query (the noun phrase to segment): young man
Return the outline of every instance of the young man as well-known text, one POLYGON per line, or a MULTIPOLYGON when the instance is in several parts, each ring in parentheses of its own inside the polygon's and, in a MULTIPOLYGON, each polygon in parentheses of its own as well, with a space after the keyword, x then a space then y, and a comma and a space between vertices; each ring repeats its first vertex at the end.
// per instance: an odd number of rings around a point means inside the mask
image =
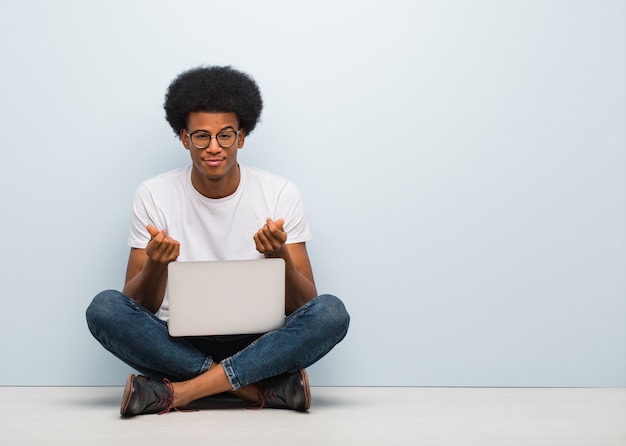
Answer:
POLYGON ((122 416, 164 412, 184 406, 197 399, 229 391, 245 401, 265 407, 307 410, 310 405, 310 392, 305 369, 329 352, 347 333, 349 316, 342 302, 331 294, 318 296, 306 247, 311 235, 299 193, 291 182, 268 172, 238 164, 237 154, 258 122, 262 109, 262 100, 257 84, 246 74, 227 67, 199 67, 182 73, 169 85, 164 104, 167 120, 191 157, 191 166, 167 172, 142 183, 135 194, 129 238, 130 252, 123 292, 109 290, 98 294, 87 309, 87 323, 94 337, 109 351, 142 374, 128 377, 121 405, 122 416), (283 328, 263 335, 217 336, 175 338, 168 335, 167 264, 174 261, 227 260, 259 258, 280 256, 286 263, 286 320, 283 328))

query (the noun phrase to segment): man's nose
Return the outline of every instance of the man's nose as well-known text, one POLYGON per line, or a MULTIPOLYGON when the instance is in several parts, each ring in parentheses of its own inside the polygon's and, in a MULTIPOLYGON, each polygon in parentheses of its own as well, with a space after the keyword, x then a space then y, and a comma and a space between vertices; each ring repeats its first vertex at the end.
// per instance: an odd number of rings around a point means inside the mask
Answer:
POLYGON ((207 152, 212 153, 218 153, 222 151, 222 147, 218 144, 217 139, 216 137, 212 137, 209 143, 209 144, 205 149, 207 152))

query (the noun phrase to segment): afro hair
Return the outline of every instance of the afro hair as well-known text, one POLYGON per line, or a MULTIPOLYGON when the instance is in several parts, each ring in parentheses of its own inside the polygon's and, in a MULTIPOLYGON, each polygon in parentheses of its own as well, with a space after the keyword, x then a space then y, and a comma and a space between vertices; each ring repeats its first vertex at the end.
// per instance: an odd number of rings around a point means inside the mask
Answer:
POLYGON ((193 68, 182 73, 171 83, 166 92, 164 106, 167 120, 176 135, 180 138, 180 131, 186 127, 189 114, 195 112, 232 112, 237 116, 240 126, 249 134, 253 131, 259 121, 263 106, 262 98, 257 84, 250 76, 229 66, 209 66, 193 68))

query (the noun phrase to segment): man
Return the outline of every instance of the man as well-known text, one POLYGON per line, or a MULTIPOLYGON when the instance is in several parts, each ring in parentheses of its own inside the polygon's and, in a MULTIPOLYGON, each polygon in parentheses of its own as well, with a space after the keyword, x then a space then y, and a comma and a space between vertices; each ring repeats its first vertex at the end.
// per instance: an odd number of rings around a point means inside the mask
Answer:
POLYGON ((121 404, 121 416, 166 412, 184 406, 197 399, 229 391, 243 400, 264 407, 306 410, 310 407, 310 392, 305 369, 329 352, 347 333, 349 316, 342 302, 334 296, 317 294, 306 245, 311 236, 299 192, 291 182, 268 172, 238 164, 237 155, 258 122, 262 109, 262 100, 257 84, 246 74, 228 67, 198 67, 182 73, 169 85, 164 104, 167 120, 191 157, 191 166, 167 172, 144 182, 137 190, 134 199, 129 240, 130 250, 125 285, 122 292, 110 290, 97 294, 87 310, 87 323, 94 337, 109 351, 143 375, 129 375, 121 404), (280 256, 286 264, 286 320, 283 328, 263 335, 215 336, 184 338, 170 337, 167 330, 168 304, 166 293, 167 264, 174 261, 231 260, 280 256))

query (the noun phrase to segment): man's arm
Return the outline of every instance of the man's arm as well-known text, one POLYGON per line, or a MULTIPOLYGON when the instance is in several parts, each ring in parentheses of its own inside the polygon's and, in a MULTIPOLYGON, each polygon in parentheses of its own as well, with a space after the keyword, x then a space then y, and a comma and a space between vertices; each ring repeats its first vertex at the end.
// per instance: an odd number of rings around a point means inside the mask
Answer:
POLYGON ((287 315, 292 313, 318 295, 314 281, 312 269, 305 243, 286 244, 287 235, 283 228, 284 220, 280 219, 275 222, 268 218, 266 223, 254 236, 257 250, 267 257, 279 257, 285 259, 286 269, 286 296, 285 311, 287 315))
POLYGON ((127 267, 125 285, 122 292, 155 314, 160 307, 164 297, 167 278, 167 265, 178 258, 180 243, 168 236, 166 232, 148 224, 147 229, 152 236, 145 249, 131 248, 127 267))

